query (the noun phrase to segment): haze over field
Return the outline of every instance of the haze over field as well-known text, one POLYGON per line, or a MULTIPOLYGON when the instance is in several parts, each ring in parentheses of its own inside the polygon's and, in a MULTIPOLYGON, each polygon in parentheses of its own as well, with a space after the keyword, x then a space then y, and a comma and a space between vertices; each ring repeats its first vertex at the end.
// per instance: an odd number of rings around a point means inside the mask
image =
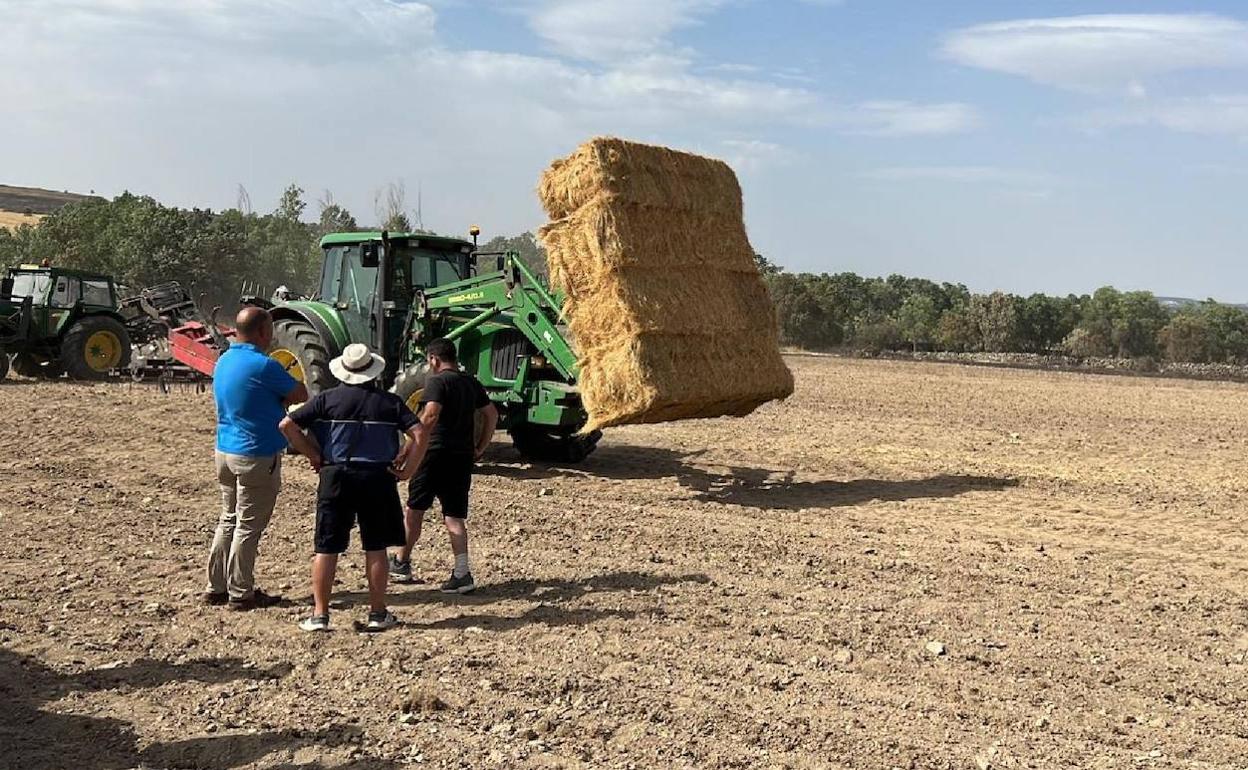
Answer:
POLYGON ((403 179, 412 195, 422 186, 426 225, 452 233, 479 221, 489 234, 521 232, 542 222, 533 188, 541 168, 589 135, 607 132, 725 157, 741 174, 754 246, 788 269, 918 275, 967 283, 973 290, 1084 292, 1105 284, 1232 301, 1248 297, 1242 191, 1248 172, 1248 16, 1239 2, 1209 0, 1198 6, 1153 0, 1050 3, 876 0, 528 0, 521 2, 346 0, 240 0, 171 4, 149 0, 0 0, 0 100, 10 107, 0 128, 0 181, 112 195, 129 188, 184 206, 232 207, 241 182, 261 210, 273 207, 286 184, 296 181, 314 196, 325 189, 366 220, 376 188, 403 179))

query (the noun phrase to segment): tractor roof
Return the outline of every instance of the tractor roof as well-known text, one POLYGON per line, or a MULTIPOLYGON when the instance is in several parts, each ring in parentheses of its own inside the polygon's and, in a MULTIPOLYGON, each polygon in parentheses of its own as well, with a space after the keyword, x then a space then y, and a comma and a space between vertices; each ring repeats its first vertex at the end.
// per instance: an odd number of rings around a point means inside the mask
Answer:
POLYGON ((60 275, 65 275, 82 279, 109 282, 113 282, 113 278, 108 275, 94 272, 54 266, 49 267, 40 265, 24 264, 9 268, 10 272, 21 272, 26 273, 35 272, 50 273, 54 272, 60 275))
MULTIPOLYGON (((459 251, 466 247, 472 248, 474 244, 461 238, 434 235, 423 233, 407 233, 397 232, 388 234, 389 240, 418 240, 435 248, 459 251)), ((378 231, 365 231, 361 232, 333 233, 323 237, 320 242, 321 248, 333 245, 354 244, 382 240, 382 233, 378 231)))

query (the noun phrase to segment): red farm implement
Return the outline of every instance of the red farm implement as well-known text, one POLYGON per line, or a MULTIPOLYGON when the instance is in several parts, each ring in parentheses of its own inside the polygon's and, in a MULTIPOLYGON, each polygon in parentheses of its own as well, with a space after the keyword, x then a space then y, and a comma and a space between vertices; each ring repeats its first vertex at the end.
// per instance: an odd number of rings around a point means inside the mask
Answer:
POLYGON ((217 359, 229 346, 235 330, 215 323, 215 311, 206 315, 186 290, 175 281, 150 288, 122 303, 121 311, 134 344, 130 368, 131 375, 137 382, 155 375, 164 390, 174 381, 189 381, 204 385, 212 376, 217 359))

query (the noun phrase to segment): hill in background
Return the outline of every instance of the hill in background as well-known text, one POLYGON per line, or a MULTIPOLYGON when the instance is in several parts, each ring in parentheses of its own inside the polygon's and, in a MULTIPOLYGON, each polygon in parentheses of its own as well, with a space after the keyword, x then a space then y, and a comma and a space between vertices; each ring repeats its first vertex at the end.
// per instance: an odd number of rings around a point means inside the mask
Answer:
POLYGON ((93 196, 35 188, 0 185, 0 228, 14 228, 24 224, 33 224, 41 218, 58 210, 69 203, 87 200, 93 196))

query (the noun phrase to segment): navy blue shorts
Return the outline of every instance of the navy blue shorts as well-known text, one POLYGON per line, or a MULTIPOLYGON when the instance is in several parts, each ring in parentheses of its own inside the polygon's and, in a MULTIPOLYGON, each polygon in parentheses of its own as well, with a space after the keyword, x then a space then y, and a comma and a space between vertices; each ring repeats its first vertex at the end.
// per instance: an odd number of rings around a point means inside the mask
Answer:
POLYGON ((404 546, 406 541, 402 507, 395 477, 384 467, 369 467, 333 465, 322 468, 319 477, 315 534, 315 553, 340 554, 347 550, 351 530, 358 521, 362 548, 366 551, 380 551, 392 546, 404 546))

